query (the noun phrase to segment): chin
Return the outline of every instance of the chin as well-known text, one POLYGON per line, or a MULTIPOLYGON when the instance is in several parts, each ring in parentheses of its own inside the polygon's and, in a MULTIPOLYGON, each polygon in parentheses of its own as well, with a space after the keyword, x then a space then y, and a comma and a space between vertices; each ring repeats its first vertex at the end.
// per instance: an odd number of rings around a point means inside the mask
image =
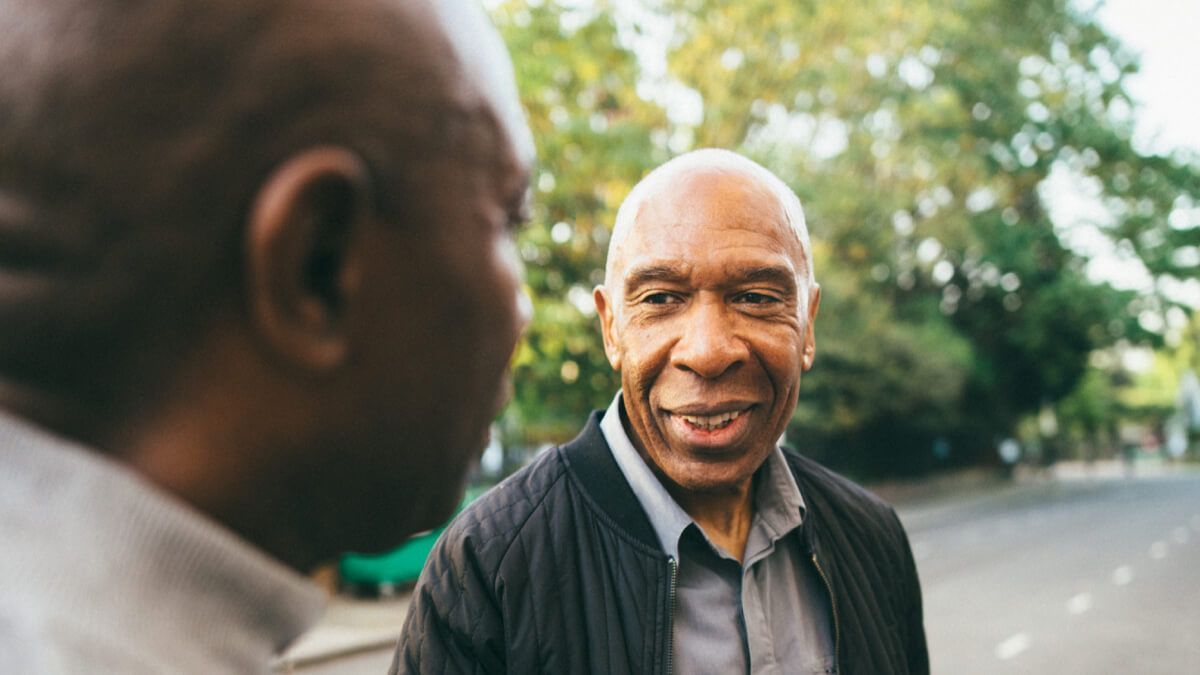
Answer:
POLYGON ((465 493, 465 480, 458 482, 456 487, 444 490, 436 498, 431 500, 429 509, 425 511, 425 516, 418 532, 432 529, 443 525, 453 516, 465 493))
POLYGON ((752 478, 768 457, 769 452, 747 452, 728 462, 716 463, 699 460, 688 461, 685 465, 679 466, 672 472, 678 478, 673 478, 679 487, 695 493, 719 492, 739 487, 752 478))
POLYGON ((740 486, 753 475, 753 471, 747 474, 739 473, 730 477, 721 476, 716 478, 710 474, 689 476, 683 481, 678 482, 679 487, 689 492, 698 494, 727 492, 740 486))

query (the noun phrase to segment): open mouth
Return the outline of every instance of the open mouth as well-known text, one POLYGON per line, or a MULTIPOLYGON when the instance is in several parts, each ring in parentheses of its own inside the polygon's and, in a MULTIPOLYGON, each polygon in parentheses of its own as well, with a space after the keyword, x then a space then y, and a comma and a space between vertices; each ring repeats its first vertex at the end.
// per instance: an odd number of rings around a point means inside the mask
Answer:
POLYGON ((689 426, 696 430, 709 432, 723 429, 729 426, 737 419, 749 410, 736 411, 704 416, 679 414, 678 417, 682 420, 689 426))

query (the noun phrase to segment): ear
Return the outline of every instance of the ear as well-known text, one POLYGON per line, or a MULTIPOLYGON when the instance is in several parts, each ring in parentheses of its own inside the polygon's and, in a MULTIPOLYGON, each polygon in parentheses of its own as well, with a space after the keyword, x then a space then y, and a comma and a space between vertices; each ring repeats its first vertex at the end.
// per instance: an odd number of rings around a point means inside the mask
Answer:
POLYGON ((614 331, 614 310, 607 295, 607 290, 605 286, 601 285, 594 288, 593 299, 601 325, 601 330, 605 352, 610 364, 615 371, 620 372, 621 363, 620 352, 618 348, 614 331))
POLYGON ((353 255, 352 240, 372 215, 369 171, 357 154, 340 147, 315 147, 288 159, 270 175, 258 192, 246 229, 246 288, 251 324, 263 344, 276 356, 293 365, 313 371, 326 371, 345 362, 348 348, 342 319, 347 305, 356 295, 360 284, 361 262, 353 255))
POLYGON ((821 297, 821 290, 819 284, 812 282, 809 294, 809 301, 807 311, 806 334, 805 334, 802 357, 802 371, 808 371, 812 367, 815 357, 815 320, 817 316, 821 297))

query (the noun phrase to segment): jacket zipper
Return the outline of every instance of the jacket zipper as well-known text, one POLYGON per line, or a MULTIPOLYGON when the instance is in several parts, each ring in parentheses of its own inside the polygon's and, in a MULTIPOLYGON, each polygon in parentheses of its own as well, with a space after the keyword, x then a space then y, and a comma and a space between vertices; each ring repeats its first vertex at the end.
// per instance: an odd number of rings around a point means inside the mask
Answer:
POLYGON ((665 663, 665 675, 672 675, 673 665, 673 622, 676 605, 676 594, 678 570, 678 563, 675 557, 668 557, 669 573, 668 603, 667 640, 667 647, 665 663))
POLYGON ((834 668, 835 672, 840 672, 839 656, 840 650, 840 625, 837 601, 830 581, 819 561, 816 552, 814 551, 811 558, 815 568, 825 585, 829 595, 833 618, 835 642, 834 660, 834 668))

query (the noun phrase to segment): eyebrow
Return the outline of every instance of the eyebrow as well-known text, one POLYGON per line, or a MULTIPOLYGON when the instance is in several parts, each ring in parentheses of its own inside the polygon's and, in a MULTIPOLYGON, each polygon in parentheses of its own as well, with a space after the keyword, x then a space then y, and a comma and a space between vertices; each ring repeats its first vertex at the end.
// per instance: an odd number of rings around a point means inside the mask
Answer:
POLYGON ((781 266, 761 266, 736 269, 734 276, 742 283, 764 283, 775 284, 787 289, 794 289, 796 285, 796 272, 781 266))
POLYGON ((647 284, 658 282, 678 282, 686 280, 689 275, 689 271, 685 265, 654 264, 633 269, 625 275, 625 286, 627 293, 635 290, 647 284))
MULTIPOLYGON (((665 264, 659 263, 633 269, 625 276, 625 287, 627 295, 635 292, 643 286, 654 283, 677 283, 684 282, 689 278, 690 268, 684 264, 665 264)), ((794 292, 797 287, 796 275, 793 270, 782 266, 761 266, 739 267, 732 270, 733 286, 751 283, 764 283, 777 286, 788 292, 794 292)))

